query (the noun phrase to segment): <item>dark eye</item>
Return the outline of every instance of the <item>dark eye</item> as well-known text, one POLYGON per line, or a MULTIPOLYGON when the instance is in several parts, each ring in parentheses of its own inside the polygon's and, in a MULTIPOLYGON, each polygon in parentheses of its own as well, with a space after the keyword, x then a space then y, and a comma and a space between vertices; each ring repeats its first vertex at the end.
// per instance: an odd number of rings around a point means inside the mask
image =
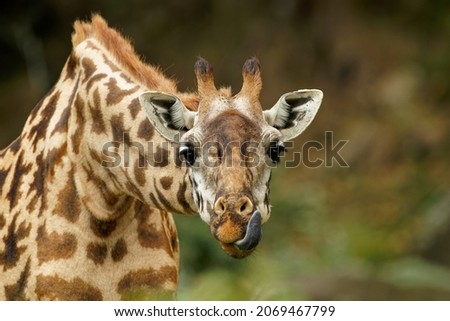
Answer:
POLYGON ((275 141, 277 142, 271 142, 268 151, 268 156, 272 161, 274 163, 278 163, 281 155, 286 151, 286 149, 283 144, 279 141, 275 141))
POLYGON ((195 154, 195 150, 193 146, 189 144, 185 144, 180 147, 179 152, 180 155, 182 160, 186 162, 189 166, 193 166, 195 162, 196 159, 195 154))

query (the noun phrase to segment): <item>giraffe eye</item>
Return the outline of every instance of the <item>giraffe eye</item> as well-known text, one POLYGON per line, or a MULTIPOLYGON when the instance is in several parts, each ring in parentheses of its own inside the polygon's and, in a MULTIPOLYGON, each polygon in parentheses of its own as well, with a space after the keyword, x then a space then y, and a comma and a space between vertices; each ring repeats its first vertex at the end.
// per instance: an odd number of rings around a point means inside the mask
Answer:
POLYGON ((181 158, 187 165, 192 166, 194 165, 196 159, 195 154, 195 150, 193 146, 189 144, 184 144, 186 145, 182 145, 179 150, 179 154, 181 158))
POLYGON ((274 141, 276 142, 271 142, 267 153, 268 156, 274 164, 279 163, 280 157, 286 150, 285 146, 279 141, 274 141))

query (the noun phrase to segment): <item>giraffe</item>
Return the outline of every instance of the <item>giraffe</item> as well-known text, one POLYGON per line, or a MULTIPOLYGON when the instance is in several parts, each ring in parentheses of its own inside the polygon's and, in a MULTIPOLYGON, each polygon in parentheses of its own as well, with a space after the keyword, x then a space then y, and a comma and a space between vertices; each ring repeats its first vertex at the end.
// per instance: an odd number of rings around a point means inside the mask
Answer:
POLYGON ((132 292, 144 290, 161 295, 173 295, 177 290, 179 265, 179 244, 172 213, 200 216, 225 252, 235 258, 243 258, 252 253, 261 239, 261 227, 270 216, 269 187, 271 169, 284 149, 283 143, 299 135, 312 121, 321 103, 323 93, 319 90, 298 90, 283 95, 271 109, 263 111, 258 98, 262 85, 259 61, 255 58, 248 59, 243 66, 243 84, 239 93, 232 96, 231 89, 215 88, 211 64, 199 57, 194 69, 198 85, 197 93, 178 92, 177 85, 156 67, 142 62, 128 41, 108 25, 100 15, 93 15, 89 22, 75 21, 72 37, 73 48, 55 85, 31 112, 19 137, 0 153, 0 299, 7 300, 123 300, 132 292))

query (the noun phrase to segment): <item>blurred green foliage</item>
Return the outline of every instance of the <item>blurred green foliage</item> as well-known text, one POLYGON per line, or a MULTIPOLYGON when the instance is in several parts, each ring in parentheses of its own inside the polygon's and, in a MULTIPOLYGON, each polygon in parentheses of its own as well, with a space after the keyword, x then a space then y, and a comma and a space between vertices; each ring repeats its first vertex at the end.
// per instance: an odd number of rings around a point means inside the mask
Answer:
MULTIPOLYGON (((450 4, 447 0, 317 1, 310 0, 190 1, 65 1, 48 0, 37 2, 21 1, 7 2, 0 14, 0 112, 0 146, 4 147, 18 135, 32 107, 56 80, 70 50, 71 25, 76 18, 88 18, 92 11, 101 13, 110 23, 132 39, 138 52, 146 56, 148 61, 161 66, 167 74, 179 80, 181 90, 195 89, 192 65, 198 54, 212 62, 218 84, 230 85, 236 92, 241 86, 240 67, 247 57, 257 55, 262 62, 264 85, 261 100, 266 108, 270 107, 282 93, 300 88, 321 88, 325 94, 324 102, 316 119, 290 151, 300 151, 302 144, 309 140, 324 141, 324 131, 333 131, 335 140, 348 140, 341 153, 350 167, 288 168, 274 169, 272 188, 272 217, 264 227, 263 239, 256 253, 245 260, 236 261, 226 256, 210 234, 209 228, 197 218, 176 216, 182 253, 179 299, 220 300, 328 300, 426 300, 431 299, 450 300, 450 54, 450 4)), ((324 158, 324 150, 311 156, 324 158)))

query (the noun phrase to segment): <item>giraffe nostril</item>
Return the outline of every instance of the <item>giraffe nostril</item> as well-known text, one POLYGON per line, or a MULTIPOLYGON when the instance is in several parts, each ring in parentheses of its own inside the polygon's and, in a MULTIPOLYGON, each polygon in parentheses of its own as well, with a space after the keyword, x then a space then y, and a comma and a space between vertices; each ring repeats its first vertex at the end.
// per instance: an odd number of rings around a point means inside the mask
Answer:
POLYGON ((253 205, 251 201, 248 197, 242 197, 239 201, 240 206, 238 207, 239 211, 238 214, 242 215, 246 215, 252 213, 253 211, 253 205))
POLYGON ((219 215, 225 213, 225 212, 227 209, 226 202, 224 197, 219 197, 216 202, 214 207, 214 211, 219 215))

